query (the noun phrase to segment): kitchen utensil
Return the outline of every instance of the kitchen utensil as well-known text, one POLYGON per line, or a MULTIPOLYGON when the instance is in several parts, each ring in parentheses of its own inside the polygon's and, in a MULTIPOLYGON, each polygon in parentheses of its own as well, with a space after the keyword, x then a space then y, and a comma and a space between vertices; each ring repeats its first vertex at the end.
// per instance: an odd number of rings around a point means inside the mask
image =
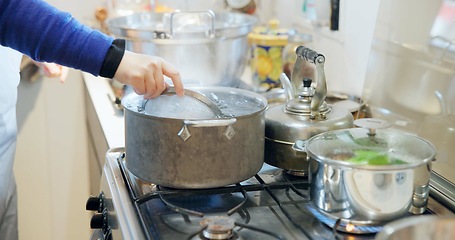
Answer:
POLYGON ((137 177, 143 180, 164 186, 176 188, 208 188, 217 187, 239 182, 249 178, 258 172, 264 162, 264 118, 267 100, 259 94, 249 91, 235 88, 221 87, 196 87, 191 89, 207 97, 221 109, 223 115, 231 118, 218 118, 212 113, 212 118, 203 117, 194 119, 182 118, 159 117, 147 114, 147 111, 141 111, 143 102, 142 96, 131 94, 124 97, 122 101, 125 111, 125 133, 126 165, 129 171, 137 177))
POLYGON ((381 129, 391 125, 382 120, 365 118, 356 120, 355 125, 363 127, 329 131, 314 136, 307 141, 305 148, 310 160, 310 201, 321 213, 333 219, 342 219, 370 224, 382 225, 389 221, 399 218, 410 212, 419 214, 425 211, 429 193, 429 184, 431 169, 431 163, 435 158, 435 148, 431 143, 415 135, 394 130, 381 129))
POLYGON ((288 170, 292 174, 304 176, 308 174, 308 165, 307 156, 305 152, 301 147, 303 143, 311 137, 319 133, 331 130, 349 128, 353 126, 353 117, 351 113, 343 108, 328 105, 325 101, 326 93, 326 81, 323 67, 325 60, 325 56, 305 47, 301 46, 296 49, 297 58, 292 74, 292 78, 290 81, 284 73, 281 74, 280 79, 285 90, 286 102, 272 106, 266 111, 265 148, 265 162, 277 167, 288 170), (312 80, 304 77, 302 70, 302 65, 306 60, 316 65, 318 76, 316 89, 311 86, 312 80), (302 86, 302 78, 304 87, 298 88, 298 86, 302 86))
POLYGON ((248 47, 247 36, 256 22, 256 17, 247 14, 223 12, 216 13, 211 11, 177 11, 170 13, 142 13, 108 19, 106 23, 110 32, 115 36, 127 39, 126 48, 132 51, 161 57, 172 63, 180 72, 185 86, 222 86, 237 87, 240 81, 240 77, 243 72, 247 59, 246 55, 248 47))

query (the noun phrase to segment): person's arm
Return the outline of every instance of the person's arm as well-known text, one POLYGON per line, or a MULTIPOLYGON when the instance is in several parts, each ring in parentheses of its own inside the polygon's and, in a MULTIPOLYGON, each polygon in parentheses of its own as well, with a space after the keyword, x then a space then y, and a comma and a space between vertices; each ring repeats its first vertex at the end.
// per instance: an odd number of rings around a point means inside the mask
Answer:
POLYGON ((80 23, 68 13, 61 11, 41 0, 0 0, 0 44, 17 50, 37 61, 44 62, 52 62, 84 71, 97 76, 114 77, 121 82, 132 86, 138 94, 142 94, 146 97, 153 97, 162 92, 166 86, 162 75, 169 73, 179 95, 183 95, 183 88, 178 71, 171 65, 160 58, 125 51, 125 41, 120 39, 115 40, 111 37, 80 23), (138 57, 142 61, 137 61, 138 57), (127 68, 118 66, 128 66, 127 68))
POLYGON ((95 75, 99 75, 101 67, 107 52, 114 39, 98 31, 85 26, 80 23, 69 14, 61 11, 41 0, 0 0, 0 44, 17 50, 29 56, 36 61, 54 62, 59 64, 78 69, 91 73, 95 75))

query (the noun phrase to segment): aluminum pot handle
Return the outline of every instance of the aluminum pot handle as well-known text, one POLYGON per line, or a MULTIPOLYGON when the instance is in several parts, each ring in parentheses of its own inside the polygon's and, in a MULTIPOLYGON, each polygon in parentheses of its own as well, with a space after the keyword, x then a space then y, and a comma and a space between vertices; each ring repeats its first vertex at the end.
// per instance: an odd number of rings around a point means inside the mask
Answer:
POLYGON ((211 127, 228 126, 233 124, 238 120, 235 118, 231 118, 227 119, 218 119, 198 120, 184 120, 184 125, 188 126, 197 127, 211 127))
POLYGON ((174 16, 178 14, 207 14, 210 18, 211 19, 209 33, 208 31, 207 35, 209 38, 213 38, 215 33, 215 14, 214 12, 210 10, 204 11, 180 11, 178 10, 170 14, 170 37, 172 37, 174 33, 174 16))
POLYGON ((231 126, 238 120, 235 118, 231 118, 227 119, 221 119, 199 120, 185 120, 183 121, 184 125, 183 126, 179 132, 178 135, 183 141, 187 141, 191 136, 188 126, 195 127, 215 127, 226 126, 226 128, 223 133, 224 136, 229 140, 233 138, 235 134, 235 129, 231 126))

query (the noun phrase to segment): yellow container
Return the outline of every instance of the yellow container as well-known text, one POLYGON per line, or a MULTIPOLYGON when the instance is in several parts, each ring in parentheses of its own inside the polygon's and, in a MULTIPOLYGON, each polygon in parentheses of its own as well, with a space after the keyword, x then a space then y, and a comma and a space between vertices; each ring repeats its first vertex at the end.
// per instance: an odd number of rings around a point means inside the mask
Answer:
POLYGON ((248 36, 248 40, 251 47, 251 57, 250 62, 253 82, 256 86, 258 92, 262 92, 277 87, 281 86, 279 77, 283 70, 283 59, 282 61, 283 48, 288 44, 288 30, 278 28, 279 22, 276 20, 271 20, 267 27, 256 27, 248 36))

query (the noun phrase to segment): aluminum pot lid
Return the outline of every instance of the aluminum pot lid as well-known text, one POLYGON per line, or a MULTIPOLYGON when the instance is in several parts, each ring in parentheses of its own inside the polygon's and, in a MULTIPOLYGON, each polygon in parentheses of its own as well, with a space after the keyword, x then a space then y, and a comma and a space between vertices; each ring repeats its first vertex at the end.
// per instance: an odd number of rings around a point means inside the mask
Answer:
POLYGON ((361 119, 355 121, 354 124, 367 123, 369 128, 352 128, 325 132, 314 136, 307 141, 305 148, 308 155, 312 158, 318 161, 329 164, 333 164, 358 168, 368 168, 380 170, 397 169, 415 167, 434 160, 436 152, 435 147, 428 141, 416 135, 391 129, 380 129, 387 126, 384 120, 374 119, 361 119), (375 122, 378 125, 374 126, 375 122))
POLYGON ((153 99, 144 99, 142 96, 132 93, 123 98, 122 101, 124 108, 134 113, 161 118, 182 119, 189 119, 193 120, 198 119, 213 119, 217 118, 217 114, 206 104, 191 96, 187 95, 180 97, 173 93, 165 93, 153 99))
POLYGON ((245 90, 227 87, 198 87, 185 90, 186 94, 182 97, 177 96, 174 92, 169 91, 153 99, 146 100, 142 96, 135 93, 130 93, 122 99, 122 106, 128 111, 148 117, 158 118, 179 119, 211 119, 235 117, 236 118, 248 116, 264 110, 267 106, 267 100, 259 94, 245 90), (194 92, 204 96, 221 111, 221 115, 212 107, 198 99, 193 95, 188 93, 194 92))

